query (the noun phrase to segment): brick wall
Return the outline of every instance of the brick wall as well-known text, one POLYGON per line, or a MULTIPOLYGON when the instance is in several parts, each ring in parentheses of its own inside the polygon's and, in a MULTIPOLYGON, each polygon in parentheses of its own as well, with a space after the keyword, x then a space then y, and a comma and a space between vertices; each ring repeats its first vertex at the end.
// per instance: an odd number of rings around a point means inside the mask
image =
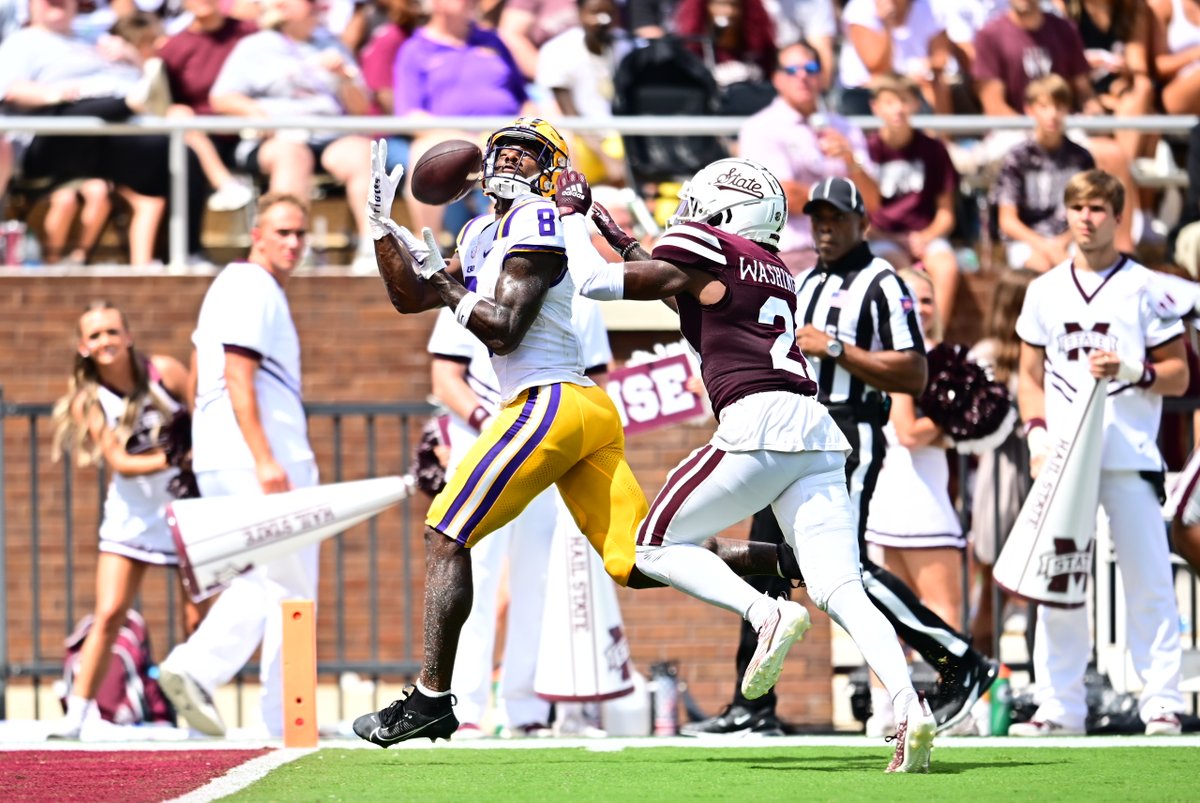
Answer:
MULTIPOLYGON (((28 420, 9 418, 4 429, 7 537, 9 661, 59 660, 66 629, 94 603, 95 531, 102 488, 95 469, 69 470, 51 462, 47 421, 31 440, 28 420), (75 504, 65 510, 63 488, 70 477, 75 504), (37 455, 38 472, 31 471, 31 455, 37 455), (33 622, 40 622, 35 652, 33 622)), ((73 349, 75 319, 88 300, 105 297, 126 310, 139 348, 188 358, 190 332, 211 275, 174 275, 45 269, 0 274, 0 382, 9 403, 49 403, 63 391, 73 349)), ((392 310, 377 278, 330 273, 297 276, 288 289, 302 344, 306 399, 313 402, 424 401, 430 390, 426 343, 434 315, 399 316, 392 310)), ((365 524, 323 547, 318 638, 321 660, 419 657, 423 554, 420 534, 425 501, 419 499, 381 515, 374 530, 380 557, 372 563, 367 544, 373 533, 365 524), (379 640, 372 644, 366 585, 372 570, 381 578, 379 640), (337 620, 337 575, 339 563, 345 580, 344 620, 337 620), (414 655, 405 655, 405 628, 412 628, 414 655), (413 571, 412 583, 404 582, 406 565, 413 571)), ((670 589, 619 592, 635 663, 644 674, 656 660, 678 660, 681 675, 702 707, 713 712, 729 700, 739 620, 670 589)), ((832 722, 828 619, 814 610, 814 629, 792 653, 781 687, 780 714, 789 721, 820 726, 832 722)), ((710 436, 709 422, 631 437, 628 457, 648 496, 656 493, 670 467, 710 436)), ((180 596, 169 573, 156 571, 147 578, 140 606, 152 624, 158 658, 179 635, 179 624, 167 621, 167 595, 180 596)), ((400 472, 416 428, 379 420, 377 471, 400 472)), ((360 419, 347 419, 339 434, 345 452, 341 480, 367 475, 364 425, 360 419)), ((989 282, 966 281, 959 302, 962 339, 971 338, 987 304, 989 282)), ((331 422, 321 420, 312 429, 324 481, 337 479, 332 457, 335 435, 331 422)), ((613 347, 619 361, 634 349, 675 338, 669 333, 613 332, 613 347)), ((726 534, 743 536, 744 525, 726 534)))

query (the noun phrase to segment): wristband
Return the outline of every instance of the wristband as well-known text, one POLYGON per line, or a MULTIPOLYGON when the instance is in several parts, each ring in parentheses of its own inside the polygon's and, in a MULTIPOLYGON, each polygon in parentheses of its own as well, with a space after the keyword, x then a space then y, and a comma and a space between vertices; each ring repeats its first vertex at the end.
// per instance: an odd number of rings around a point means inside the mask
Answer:
POLYGON ((623 260, 628 260, 629 254, 640 245, 637 239, 627 235, 629 241, 623 245, 618 244, 618 252, 623 260))
POLYGON ((480 295, 474 292, 467 292, 460 300, 457 305, 454 312, 456 320, 466 328, 472 312, 474 308, 482 299, 480 295))
POLYGON ((1044 453, 1048 450, 1049 440, 1048 431, 1044 420, 1040 418, 1033 418, 1026 426, 1026 437, 1028 449, 1031 456, 1036 456, 1044 453))
POLYGON ((1033 417, 1024 426, 1024 434, 1027 439, 1032 431, 1039 428, 1043 430, 1047 429, 1047 427, 1045 419, 1040 417, 1033 417))
POLYGON ((468 417, 467 422, 471 427, 477 431, 481 431, 483 425, 490 417, 489 413, 481 404, 473 410, 468 417))

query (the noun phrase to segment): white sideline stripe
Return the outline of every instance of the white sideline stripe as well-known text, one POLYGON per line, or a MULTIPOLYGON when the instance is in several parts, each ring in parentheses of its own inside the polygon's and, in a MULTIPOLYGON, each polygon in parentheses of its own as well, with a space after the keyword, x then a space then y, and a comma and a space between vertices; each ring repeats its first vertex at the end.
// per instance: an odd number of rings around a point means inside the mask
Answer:
POLYGON ((236 793, 263 778, 272 771, 317 750, 313 748, 283 748, 252 759, 233 768, 223 775, 186 794, 166 802, 169 803, 209 803, 236 793))
MULTIPOLYGON (((881 740, 859 735, 819 735, 815 736, 752 737, 717 736, 705 737, 639 737, 520 739, 484 739, 431 743, 426 739, 394 746, 391 751, 414 750, 585 749, 604 752, 628 749, 663 747, 753 749, 777 747, 801 748, 810 747, 891 748, 881 740)), ((1200 734, 1186 734, 1179 736, 1108 735, 1028 738, 1008 737, 940 736, 934 741, 937 749, 1052 747, 1069 748, 1175 747, 1200 748, 1200 734)), ((288 756, 279 766, 312 751, 308 749, 283 749, 279 740, 205 740, 186 742, 159 743, 131 742, 87 743, 64 741, 14 742, 0 743, 0 751, 30 751, 79 750, 120 752, 153 750, 164 751, 228 750, 276 748, 272 753, 241 766, 252 766, 270 756, 288 756)), ((381 750, 377 746, 358 739, 337 738, 320 740, 318 748, 381 750)))

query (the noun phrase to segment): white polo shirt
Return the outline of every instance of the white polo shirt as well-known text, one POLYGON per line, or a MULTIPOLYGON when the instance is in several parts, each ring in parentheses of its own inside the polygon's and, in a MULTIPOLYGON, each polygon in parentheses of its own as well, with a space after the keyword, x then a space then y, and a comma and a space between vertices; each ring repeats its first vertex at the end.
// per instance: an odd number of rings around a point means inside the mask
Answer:
POLYGON ((262 425, 275 458, 282 466, 312 460, 314 456, 307 437, 307 425, 302 402, 300 345, 284 290, 263 267, 246 262, 229 264, 216 278, 205 295, 192 341, 197 353, 197 395, 193 423, 193 466, 196 471, 253 468, 255 463, 236 420, 225 381, 225 355, 227 347, 259 355, 261 359, 254 383, 262 425))

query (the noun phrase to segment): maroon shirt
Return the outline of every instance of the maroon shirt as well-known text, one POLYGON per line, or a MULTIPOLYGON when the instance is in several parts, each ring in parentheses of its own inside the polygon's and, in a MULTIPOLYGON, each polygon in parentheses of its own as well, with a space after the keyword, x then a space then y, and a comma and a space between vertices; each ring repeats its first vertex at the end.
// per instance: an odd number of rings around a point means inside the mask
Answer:
POLYGON ((868 136, 868 151, 872 161, 878 165, 879 171, 878 183, 882 197, 882 206, 870 214, 870 223, 882 231, 894 233, 924 230, 931 224, 936 213, 938 197, 948 191, 954 192, 958 185, 958 177, 946 148, 943 144, 920 131, 915 131, 908 145, 898 150, 886 145, 877 132, 868 136))
POLYGON ((168 39, 159 52, 167 71, 173 102, 189 106, 199 115, 214 115, 209 99, 210 91, 225 60, 238 41, 258 30, 256 22, 227 18, 220 29, 213 32, 183 31, 168 39))
POLYGON ((670 228, 655 246, 652 258, 712 273, 726 286, 726 297, 712 306, 702 306, 692 295, 682 294, 676 297, 683 336, 700 355, 702 377, 715 414, 747 395, 768 391, 787 391, 815 397, 817 389, 808 364, 795 342, 796 296, 795 282, 778 256, 749 240, 701 223, 687 223, 670 228), (800 373, 776 367, 775 362, 784 361, 800 373))
POLYGON ((1004 85, 1006 103, 1019 113, 1025 106, 1024 94, 1027 84, 1034 79, 1053 73, 1060 75, 1073 85, 1073 79, 1089 72, 1081 37, 1072 21, 1045 13, 1043 25, 1036 31, 1029 31, 1019 26, 1005 14, 990 21, 976 34, 974 42, 976 56, 971 73, 976 81, 999 79, 1004 85))

